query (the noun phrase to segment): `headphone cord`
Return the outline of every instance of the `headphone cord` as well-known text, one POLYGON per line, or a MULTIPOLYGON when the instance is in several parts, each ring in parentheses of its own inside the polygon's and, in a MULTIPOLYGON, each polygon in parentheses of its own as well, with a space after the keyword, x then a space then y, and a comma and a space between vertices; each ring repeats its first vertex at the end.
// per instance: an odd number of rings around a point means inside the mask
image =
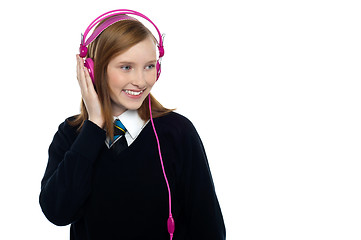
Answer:
POLYGON ((148 96, 149 101, 149 105, 150 119, 153 129, 156 139, 157 143, 160 160, 163 172, 163 175, 167 186, 169 199, 169 217, 167 221, 167 225, 168 231, 170 235, 170 240, 172 240, 174 231, 175 229, 175 224, 174 220, 172 216, 171 207, 171 192, 168 180, 166 174, 163 162, 162 156, 159 139, 157 134, 155 126, 153 120, 152 112, 151 107, 151 99, 150 92, 148 96))

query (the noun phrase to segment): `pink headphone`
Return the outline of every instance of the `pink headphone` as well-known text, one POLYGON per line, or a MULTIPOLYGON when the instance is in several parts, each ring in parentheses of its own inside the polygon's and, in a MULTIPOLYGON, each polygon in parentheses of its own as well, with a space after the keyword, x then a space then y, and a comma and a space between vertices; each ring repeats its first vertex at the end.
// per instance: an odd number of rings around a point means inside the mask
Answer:
MULTIPOLYGON (((158 43, 159 57, 157 61, 156 67, 157 73, 157 81, 159 77, 161 72, 161 59, 164 55, 164 51, 162 35, 157 27, 149 18, 142 14, 138 12, 132 10, 122 9, 107 12, 101 15, 94 20, 88 27, 82 36, 80 47, 79 49, 80 53, 80 57, 85 58, 88 50, 86 46, 87 46, 96 39, 97 36, 108 27, 113 24, 119 21, 126 20, 132 20, 137 21, 136 19, 124 14, 130 14, 142 17, 148 21, 154 26, 157 31, 159 39, 158 43), (85 41, 86 38, 90 30, 96 26, 99 22, 111 16, 115 16, 106 20, 98 27, 94 31, 89 38, 85 41)), ((168 191, 169 203, 169 217, 167 221, 167 228, 170 235, 170 240, 172 240, 175 228, 175 224, 174 220, 172 216, 171 207, 171 192, 168 180, 166 174, 163 162, 161 151, 160 144, 153 120, 151 108, 151 99, 149 95, 149 101, 150 119, 154 133, 156 138, 160 160, 164 177, 167 187, 168 191)), ((88 69, 90 76, 94 84, 94 61, 90 58, 86 58, 84 62, 84 66, 88 69)))
MULTIPOLYGON (((97 36, 101 34, 106 28, 115 23, 119 21, 126 20, 132 20, 137 21, 137 19, 131 17, 124 14, 130 14, 138 16, 143 18, 150 22, 155 28, 158 34, 158 42, 159 58, 156 65, 157 75, 157 81, 159 77, 161 72, 161 59, 164 55, 164 51, 162 35, 157 27, 149 18, 142 14, 138 12, 132 10, 122 9, 118 9, 120 10, 115 10, 107 12, 101 15, 94 20, 87 28, 82 36, 81 42, 79 50, 80 54, 79 53, 80 57, 85 58, 88 50, 87 46, 97 38, 97 36), (98 23, 107 18, 113 16, 113 17, 108 19, 95 29, 94 31, 86 41, 85 40, 90 30, 94 28, 98 23)), ((94 61, 90 58, 86 58, 84 62, 84 66, 88 69, 90 76, 94 84, 94 61)))

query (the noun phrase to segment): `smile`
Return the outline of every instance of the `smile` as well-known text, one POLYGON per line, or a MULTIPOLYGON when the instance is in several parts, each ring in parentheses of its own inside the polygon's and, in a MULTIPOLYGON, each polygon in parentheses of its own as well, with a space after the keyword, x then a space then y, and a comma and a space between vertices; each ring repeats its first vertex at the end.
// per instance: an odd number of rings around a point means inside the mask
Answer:
POLYGON ((138 91, 127 90, 123 90, 125 93, 133 96, 138 96, 144 92, 144 90, 138 91))

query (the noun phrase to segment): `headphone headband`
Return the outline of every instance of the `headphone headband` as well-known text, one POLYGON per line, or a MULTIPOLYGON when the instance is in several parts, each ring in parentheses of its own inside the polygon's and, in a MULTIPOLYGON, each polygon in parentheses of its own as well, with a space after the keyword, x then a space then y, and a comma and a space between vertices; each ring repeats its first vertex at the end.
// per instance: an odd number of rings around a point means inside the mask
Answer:
POLYGON ((84 40, 86 36, 82 36, 82 45, 85 46, 89 45, 89 44, 95 40, 97 36, 101 33, 107 28, 111 25, 119 21, 126 20, 130 20, 137 21, 137 19, 131 17, 126 15, 115 15, 115 16, 110 18, 106 20, 97 28, 94 31, 86 41, 84 44, 84 40))
POLYGON ((157 27, 149 18, 142 14, 138 12, 132 10, 124 9, 119 9, 117 10, 113 10, 105 13, 101 15, 91 22, 91 23, 87 28, 82 36, 80 47, 80 57, 85 57, 87 53, 87 48, 86 46, 90 44, 98 35, 108 27, 116 22, 124 20, 133 20, 137 21, 136 19, 124 14, 129 14, 138 16, 144 18, 154 26, 158 34, 158 40, 159 58, 164 57, 164 51, 162 35, 157 27), (116 16, 116 17, 108 19, 100 26, 96 29, 94 31, 89 38, 85 40, 88 34, 98 23, 107 18, 112 16, 116 16))

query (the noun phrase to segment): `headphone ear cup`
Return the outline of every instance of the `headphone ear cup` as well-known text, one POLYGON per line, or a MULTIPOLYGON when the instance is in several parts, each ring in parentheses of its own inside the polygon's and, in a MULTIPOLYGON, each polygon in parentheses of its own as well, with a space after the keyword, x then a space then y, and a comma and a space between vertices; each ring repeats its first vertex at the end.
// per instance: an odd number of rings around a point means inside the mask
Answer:
POLYGON ((91 77, 93 84, 95 84, 94 77, 94 63, 92 59, 90 58, 86 58, 84 63, 84 67, 86 67, 88 69, 90 77, 91 77))
POLYGON ((161 72, 161 65, 159 60, 157 60, 156 67, 157 75, 157 79, 156 79, 157 81, 159 77, 161 72))

